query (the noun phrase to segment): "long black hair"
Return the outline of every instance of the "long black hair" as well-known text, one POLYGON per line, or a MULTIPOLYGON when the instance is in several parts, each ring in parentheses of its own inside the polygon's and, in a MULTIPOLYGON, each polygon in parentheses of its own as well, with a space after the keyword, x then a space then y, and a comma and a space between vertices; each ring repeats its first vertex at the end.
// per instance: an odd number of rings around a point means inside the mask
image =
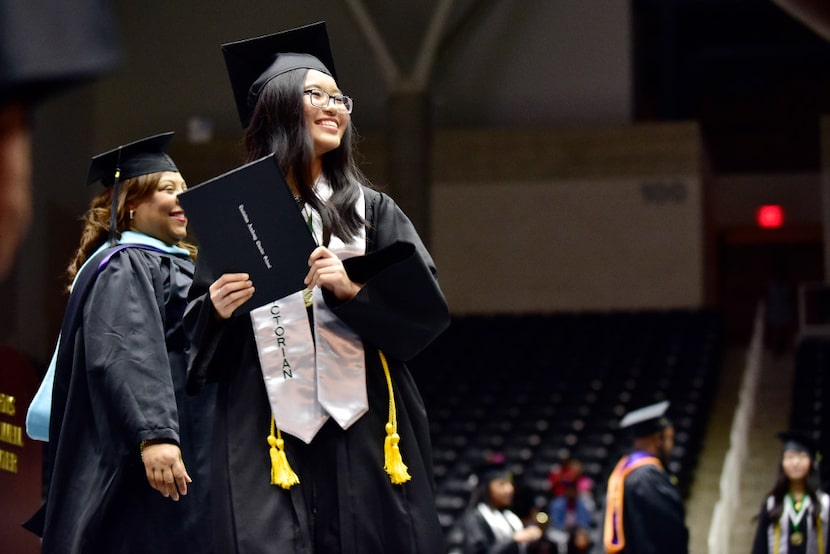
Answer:
POLYGON ((248 163, 273 153, 279 166, 285 175, 292 178, 303 201, 309 204, 320 213, 323 225, 323 244, 328 245, 332 233, 347 242, 357 237, 364 222, 356 210, 355 203, 360 194, 359 185, 371 185, 358 167, 356 142, 357 134, 352 123, 348 124, 339 148, 322 155, 322 172, 332 189, 332 196, 325 202, 319 199, 313 191, 312 161, 314 156, 313 144, 305 125, 303 91, 308 69, 295 69, 278 76, 267 83, 260 93, 249 124, 245 131, 245 144, 248 163))

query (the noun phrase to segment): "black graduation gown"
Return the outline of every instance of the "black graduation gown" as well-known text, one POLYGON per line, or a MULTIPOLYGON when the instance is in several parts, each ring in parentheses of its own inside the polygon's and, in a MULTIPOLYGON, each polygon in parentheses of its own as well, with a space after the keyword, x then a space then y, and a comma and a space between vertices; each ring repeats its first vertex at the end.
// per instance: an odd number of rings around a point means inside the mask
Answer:
POLYGON ((637 554, 688 554, 688 530, 685 524, 685 517, 682 498, 666 472, 654 465, 645 465, 630 472, 624 481, 623 522, 625 544, 624 553, 637 554))
POLYGON ((504 540, 497 540, 495 532, 475 505, 464 513, 462 523, 464 533, 463 554, 518 554, 522 551, 519 543, 512 539, 504 540))
POLYGON ((121 55, 117 37, 117 28, 110 1, 103 0, 43 1, 0 0, 0 106, 11 100, 21 100, 31 104, 68 86, 101 74, 114 68, 120 61, 121 55))
POLYGON ((360 335, 365 347, 369 411, 345 431, 330 419, 309 445, 284 433, 286 456, 301 482, 288 490, 270 484, 269 431, 271 411, 266 395, 249 316, 223 321, 215 320, 206 290, 217 276, 204 274, 207 270, 198 263, 185 323, 193 346, 188 386, 197 387, 207 379, 219 379, 213 463, 218 537, 217 546, 221 552, 264 552, 346 554, 436 554, 447 551, 434 504, 434 484, 428 423, 424 404, 404 361, 413 358, 449 325, 449 312, 436 280, 433 263, 410 221, 389 197, 366 188, 367 254, 343 262, 352 279, 365 285, 356 298, 341 304, 324 291, 324 298, 335 314, 360 335), (393 485, 384 470, 383 445, 388 414, 388 392, 377 350, 381 349, 388 359, 394 390, 401 453, 412 479, 403 485, 393 485))
MULTIPOLYGON (((211 552, 207 455, 213 400, 208 391, 196 399, 186 396, 187 346, 181 322, 194 269, 191 259, 153 250, 131 247, 118 251, 100 272, 82 305, 74 313, 72 298, 64 320, 80 315, 80 325, 70 329, 63 327, 54 383, 47 460, 52 469, 44 511, 43 552, 100 553, 104 552, 155 553, 211 552), (181 445, 183 460, 193 481, 179 503, 164 497, 148 484, 138 446, 143 439, 169 438, 181 445)), ((90 263, 83 271, 94 269, 90 263)))

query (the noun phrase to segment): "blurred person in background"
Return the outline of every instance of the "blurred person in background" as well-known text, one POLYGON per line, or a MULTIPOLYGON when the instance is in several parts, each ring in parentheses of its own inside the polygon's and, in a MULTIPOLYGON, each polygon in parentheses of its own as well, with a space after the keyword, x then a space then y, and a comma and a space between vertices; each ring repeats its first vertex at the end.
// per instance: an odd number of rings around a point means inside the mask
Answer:
POLYGON ((519 516, 510 509, 515 492, 512 476, 505 465, 502 455, 494 455, 476 471, 477 487, 471 497, 470 504, 462 519, 464 538, 463 554, 520 554, 528 551, 528 546, 542 539, 542 529, 534 524, 525 526, 519 516))
POLYGON ((685 513, 682 499, 665 468, 674 444, 674 428, 666 416, 669 405, 669 401, 663 401, 631 411, 623 417, 619 425, 620 429, 629 436, 632 446, 631 452, 620 459, 608 480, 603 538, 603 543, 607 554, 687 554, 689 533, 685 523, 685 513))

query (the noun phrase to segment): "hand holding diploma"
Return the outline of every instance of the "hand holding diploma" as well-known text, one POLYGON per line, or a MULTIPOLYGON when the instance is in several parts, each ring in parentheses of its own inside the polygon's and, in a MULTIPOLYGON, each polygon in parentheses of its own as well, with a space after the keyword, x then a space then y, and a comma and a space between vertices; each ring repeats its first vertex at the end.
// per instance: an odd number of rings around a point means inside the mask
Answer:
POLYGON ((209 288, 210 299, 214 306, 216 314, 223 319, 228 319, 238 307, 251 298, 255 290, 251 281, 247 273, 228 273, 223 275, 212 284, 209 288))
POLYGON ((309 265, 310 269, 303 282, 310 288, 317 286, 327 289, 340 301, 345 301, 353 299, 361 289, 362 285, 351 281, 340 259, 326 247, 320 246, 313 250, 309 258, 309 265))

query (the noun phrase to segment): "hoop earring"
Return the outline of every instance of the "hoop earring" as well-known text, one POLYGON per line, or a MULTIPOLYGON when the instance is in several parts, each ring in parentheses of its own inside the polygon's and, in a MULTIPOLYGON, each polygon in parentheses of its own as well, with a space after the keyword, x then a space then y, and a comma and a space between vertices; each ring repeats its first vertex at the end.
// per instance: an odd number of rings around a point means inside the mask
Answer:
POLYGON ((131 209, 129 211, 129 219, 132 220, 134 219, 134 216, 135 210, 131 209))

